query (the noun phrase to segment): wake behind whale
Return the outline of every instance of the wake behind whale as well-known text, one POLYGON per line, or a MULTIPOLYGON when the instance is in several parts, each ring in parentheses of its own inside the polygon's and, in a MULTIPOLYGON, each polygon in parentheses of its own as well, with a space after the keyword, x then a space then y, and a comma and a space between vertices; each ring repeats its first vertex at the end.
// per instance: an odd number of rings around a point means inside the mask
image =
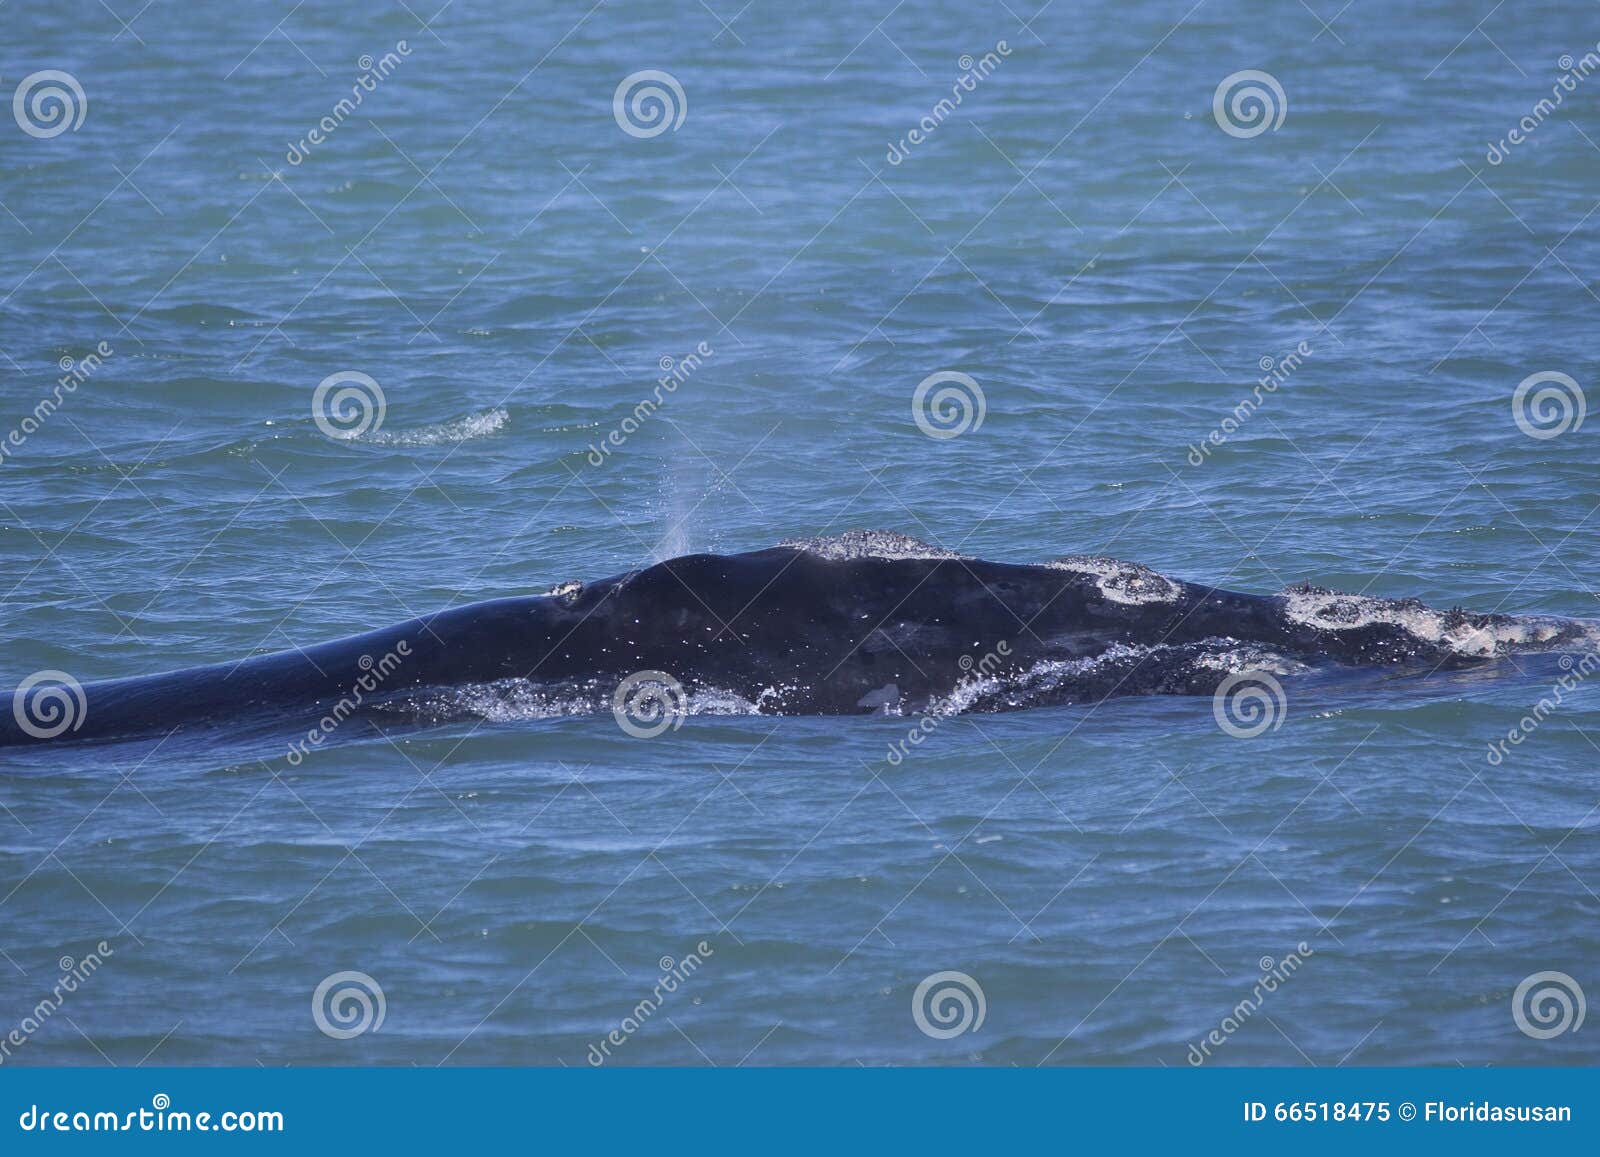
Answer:
POLYGON ((1306 585, 1266 596, 1172 579, 1140 565, 1097 556, 1069 556, 1041 564, 998 563, 954 554, 893 533, 858 531, 735 555, 693 554, 595 582, 564 582, 543 595, 476 603, 319 646, 157 675, 90 683, 33 676, 11 693, 12 712, 0 721, 0 745, 55 743, 265 725, 304 731, 291 750, 304 754, 352 716, 382 727, 616 710, 626 729, 659 730, 686 712, 804 714, 993 712, 1155 694, 1209 694, 1250 671, 1285 678, 1327 668, 1399 669, 1424 673, 1529 652, 1598 650, 1600 633, 1586 621, 1435 610, 1419 602, 1344 594, 1306 585))

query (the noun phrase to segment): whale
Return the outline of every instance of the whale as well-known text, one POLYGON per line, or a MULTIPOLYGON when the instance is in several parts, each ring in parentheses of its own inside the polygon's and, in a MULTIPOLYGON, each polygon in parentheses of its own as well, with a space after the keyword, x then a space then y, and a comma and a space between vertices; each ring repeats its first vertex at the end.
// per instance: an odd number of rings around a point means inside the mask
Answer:
POLYGON ((471 603, 320 645, 146 676, 85 682, 57 670, 19 681, 0 717, 0 746, 60 744, 270 726, 295 734, 302 758, 353 717, 378 728, 611 711, 649 729, 705 710, 800 715, 991 712, 1088 703, 1138 695, 1213 695, 1230 681, 1253 673, 1276 684, 1317 669, 1382 669, 1429 673, 1534 652, 1600 651, 1600 631, 1589 620, 1435 609, 1419 601, 1345 593, 1306 584, 1262 595, 1173 578, 1139 564, 1096 555, 1070 555, 1036 563, 989 562, 886 531, 855 531, 734 554, 693 553, 593 581, 565 581, 540 594, 471 603))

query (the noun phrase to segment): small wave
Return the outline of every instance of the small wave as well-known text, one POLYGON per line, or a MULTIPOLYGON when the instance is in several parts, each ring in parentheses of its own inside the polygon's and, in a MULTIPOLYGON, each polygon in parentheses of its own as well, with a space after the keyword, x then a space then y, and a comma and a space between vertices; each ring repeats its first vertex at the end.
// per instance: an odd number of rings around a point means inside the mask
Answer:
POLYGON ((452 420, 410 430, 380 430, 358 439, 369 444, 403 446, 422 446, 459 443, 490 435, 502 429, 509 419, 508 411, 502 408, 495 408, 452 420))

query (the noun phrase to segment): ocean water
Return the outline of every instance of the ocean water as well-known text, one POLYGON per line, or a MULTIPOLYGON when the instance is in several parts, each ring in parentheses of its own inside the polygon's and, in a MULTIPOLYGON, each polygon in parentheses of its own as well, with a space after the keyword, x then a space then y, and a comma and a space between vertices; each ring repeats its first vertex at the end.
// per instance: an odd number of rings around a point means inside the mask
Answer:
MULTIPOLYGON (((12 2, 0 62, 0 552, 5 686, 50 669, 88 682, 308 645, 436 609, 610 574, 690 550, 734 551, 872 526, 996 560, 1107 553, 1189 579, 1265 593, 1299 582, 1485 611, 1595 616, 1600 452, 1578 409, 1596 368, 1600 82, 1582 61, 1600 39, 1592 5, 1156 3, 709 4, 152 6, 12 2), (920 382, 965 373, 938 414, 913 403, 920 382), (625 99, 640 83, 666 92, 669 111, 625 99)), ((1578 1008, 1600 989, 1600 693, 1550 656, 1347 688, 1289 678, 1272 726, 1247 739, 1221 729, 1206 696, 943 718, 905 759, 888 758, 916 720, 697 714, 650 740, 627 735, 610 715, 495 717, 393 735, 353 727, 297 764, 278 742, 131 744, 8 751, 0 762, 0 1035, 18 1029, 4 1064, 1341 1064, 1571 1064, 1600 1060, 1578 1008)))

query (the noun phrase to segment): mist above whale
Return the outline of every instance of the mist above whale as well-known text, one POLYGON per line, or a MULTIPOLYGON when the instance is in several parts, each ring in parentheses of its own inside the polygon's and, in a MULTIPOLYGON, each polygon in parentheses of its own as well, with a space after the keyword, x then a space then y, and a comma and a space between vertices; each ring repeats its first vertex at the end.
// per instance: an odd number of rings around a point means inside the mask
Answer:
POLYGON ((423 725, 465 718, 519 718, 609 710, 640 686, 672 691, 648 710, 820 714, 988 712, 1099 701, 1117 696, 1210 693, 1243 671, 1286 677, 1330 666, 1430 671, 1530 652, 1597 650, 1597 631, 1585 620, 1435 610, 1419 602, 1344 594, 1304 585, 1266 596, 1173 579, 1137 564, 1096 556, 1070 556, 1039 564, 1002 563, 962 556, 886 531, 857 531, 735 555, 693 554, 593 582, 564 582, 545 594, 475 603, 317 646, 156 675, 97 682, 24 681, 9 697, 13 710, 0 717, 0 746, 121 738, 273 722, 292 728, 358 715, 378 724, 423 725))

